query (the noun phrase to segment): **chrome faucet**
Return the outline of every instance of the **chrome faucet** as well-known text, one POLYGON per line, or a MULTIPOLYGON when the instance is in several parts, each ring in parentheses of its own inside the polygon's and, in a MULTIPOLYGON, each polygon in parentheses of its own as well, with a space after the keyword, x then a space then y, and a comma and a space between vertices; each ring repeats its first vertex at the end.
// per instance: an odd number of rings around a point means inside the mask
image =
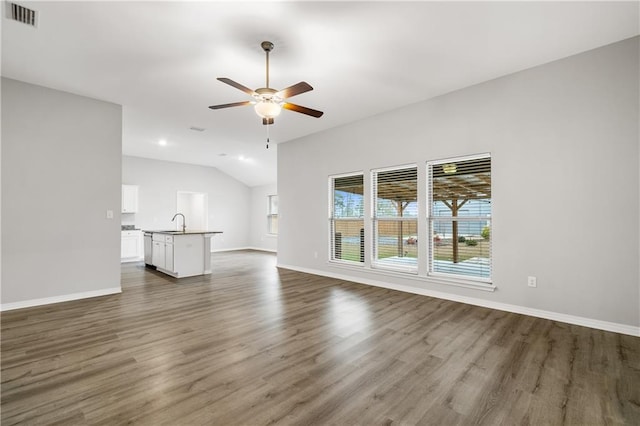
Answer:
POLYGON ((186 232, 186 228, 185 217, 182 213, 176 213, 172 219, 171 221, 173 222, 176 218, 178 216, 182 216, 183 220, 182 228, 182 232, 184 233, 186 232))

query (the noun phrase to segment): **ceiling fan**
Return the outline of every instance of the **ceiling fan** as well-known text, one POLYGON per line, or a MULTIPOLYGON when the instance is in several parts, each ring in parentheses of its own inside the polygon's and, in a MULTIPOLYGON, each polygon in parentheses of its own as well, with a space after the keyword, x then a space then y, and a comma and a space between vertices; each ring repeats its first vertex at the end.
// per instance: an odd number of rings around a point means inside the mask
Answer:
POLYGON ((313 90, 312 86, 303 81, 279 91, 269 87, 269 52, 274 49, 274 44, 269 41, 264 41, 260 44, 266 55, 266 87, 253 90, 228 78, 216 78, 220 81, 236 88, 246 93, 254 99, 252 100, 211 106, 208 107, 213 110, 238 106, 253 105, 256 112, 262 119, 263 125, 269 125, 274 124, 274 118, 280 114, 282 108, 314 117, 318 118, 322 116, 324 112, 287 102, 285 101, 289 98, 313 90))

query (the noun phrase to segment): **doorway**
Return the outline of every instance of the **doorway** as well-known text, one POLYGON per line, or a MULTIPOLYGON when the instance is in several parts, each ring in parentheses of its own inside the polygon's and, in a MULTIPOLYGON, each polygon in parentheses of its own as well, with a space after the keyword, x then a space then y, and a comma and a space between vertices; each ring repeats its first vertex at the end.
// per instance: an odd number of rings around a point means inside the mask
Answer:
MULTIPOLYGON (((177 191, 177 212, 182 213, 185 217, 186 225, 188 230, 208 230, 208 195, 205 193, 182 191, 177 191)), ((177 230, 181 225, 176 222, 177 230)))

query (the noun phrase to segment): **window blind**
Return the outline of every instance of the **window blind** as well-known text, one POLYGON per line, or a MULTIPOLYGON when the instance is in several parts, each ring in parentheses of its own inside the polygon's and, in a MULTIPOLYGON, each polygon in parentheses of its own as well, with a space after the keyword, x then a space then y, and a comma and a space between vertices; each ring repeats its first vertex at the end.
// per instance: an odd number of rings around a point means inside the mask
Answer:
POLYGON ((383 268, 409 272, 416 272, 418 255, 417 232, 418 205, 417 198, 417 166, 372 171, 372 187, 374 205, 373 220, 374 237, 373 242, 373 266, 383 268))
POLYGON ((330 227, 330 259, 334 261, 351 262, 362 264, 364 260, 364 174, 355 174, 330 177, 330 210, 329 215, 330 227))
POLYGON ((479 156, 460 159, 451 159, 428 163, 428 214, 429 228, 431 236, 428 269, 429 273, 435 275, 439 274, 491 281, 491 156, 479 156))

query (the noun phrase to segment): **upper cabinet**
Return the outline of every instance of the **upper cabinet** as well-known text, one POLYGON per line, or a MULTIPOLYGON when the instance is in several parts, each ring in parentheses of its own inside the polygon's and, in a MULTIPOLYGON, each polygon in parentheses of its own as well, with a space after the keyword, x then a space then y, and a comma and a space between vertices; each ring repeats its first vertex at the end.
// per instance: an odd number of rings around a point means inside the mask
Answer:
POLYGON ((138 209, 138 185, 122 185, 122 213, 136 213, 138 209))

